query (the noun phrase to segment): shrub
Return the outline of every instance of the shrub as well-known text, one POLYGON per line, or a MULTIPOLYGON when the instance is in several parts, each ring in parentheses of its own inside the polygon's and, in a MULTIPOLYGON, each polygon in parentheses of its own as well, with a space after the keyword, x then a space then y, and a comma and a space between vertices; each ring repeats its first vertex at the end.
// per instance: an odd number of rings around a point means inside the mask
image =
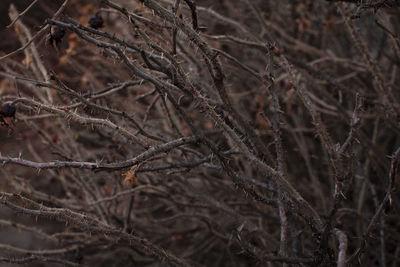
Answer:
POLYGON ((221 266, 282 265, 344 266, 348 264, 395 266, 398 260, 398 195, 394 194, 399 156, 399 74, 399 1, 248 1, 212 1, 172 0, 116 1, 103 0, 95 3, 80 1, 53 2, 51 6, 35 1, 19 14, 12 4, 9 10, 11 21, 8 36, 17 36, 22 47, 0 57, 1 95, 1 154, 1 200, 6 239, 0 244, 2 261, 14 263, 49 262, 67 265, 119 266, 156 264, 221 266), (14 236, 13 227, 22 230, 14 236), (11 107, 17 112, 9 116, 11 107), (32 239, 24 244, 23 237, 32 239))

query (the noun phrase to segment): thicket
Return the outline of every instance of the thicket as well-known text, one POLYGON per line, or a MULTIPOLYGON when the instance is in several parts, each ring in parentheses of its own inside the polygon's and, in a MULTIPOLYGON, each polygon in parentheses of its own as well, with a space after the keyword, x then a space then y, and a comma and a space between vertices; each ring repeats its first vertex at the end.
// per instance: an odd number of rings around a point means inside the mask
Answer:
POLYGON ((399 195, 395 192, 400 151, 400 39, 400 2, 387 0, 355 1, 270 0, 202 1, 187 0, 35 1, 8 7, 9 25, 2 32, 0 63, 0 191, 1 261, 18 264, 89 266, 345 266, 398 266, 400 249, 399 195))

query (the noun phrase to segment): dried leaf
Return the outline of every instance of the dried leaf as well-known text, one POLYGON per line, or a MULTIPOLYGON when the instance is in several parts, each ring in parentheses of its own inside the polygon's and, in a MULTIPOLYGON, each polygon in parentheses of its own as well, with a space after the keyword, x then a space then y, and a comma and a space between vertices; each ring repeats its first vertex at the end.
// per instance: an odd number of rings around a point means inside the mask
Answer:
POLYGON ((109 196, 112 195, 112 186, 109 184, 107 184, 102 187, 103 193, 105 196, 109 196))
POLYGON ((136 184, 138 181, 138 177, 136 176, 136 172, 139 167, 139 165, 135 165, 128 171, 126 172, 121 175, 125 177, 123 183, 125 186, 132 185, 136 184))
POLYGON ((70 55, 75 55, 76 53, 76 48, 77 48, 79 44, 79 40, 76 34, 74 33, 73 33, 69 35, 69 40, 68 45, 69 43, 68 49, 66 51, 67 54, 70 55))
POLYGON ((213 123, 209 121, 207 121, 207 123, 206 121, 204 125, 207 130, 209 130, 213 129, 213 123))
POLYGON ((84 5, 81 9, 82 14, 88 15, 92 13, 93 13, 94 8, 93 4, 89 4, 91 3, 84 5))
POLYGON ((29 67, 33 60, 33 54, 29 54, 28 58, 25 58, 22 60, 22 64, 28 67, 29 67))
POLYGON ((61 67, 66 66, 69 61, 69 57, 68 55, 64 55, 59 58, 58 66, 61 67))

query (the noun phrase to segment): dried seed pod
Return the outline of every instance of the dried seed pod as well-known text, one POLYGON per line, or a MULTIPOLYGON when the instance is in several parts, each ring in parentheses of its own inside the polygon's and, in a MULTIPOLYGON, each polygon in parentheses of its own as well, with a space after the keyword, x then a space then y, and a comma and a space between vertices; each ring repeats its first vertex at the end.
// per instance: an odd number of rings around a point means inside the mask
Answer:
POLYGON ((3 117, 14 117, 16 112, 16 110, 15 106, 8 102, 6 103, 4 103, 1 108, 1 112, 0 112, 3 117))
POLYGON ((91 28, 98 29, 103 27, 104 21, 100 14, 96 13, 94 17, 93 15, 89 20, 89 25, 91 28))
POLYGON ((66 31, 64 27, 55 25, 51 27, 51 29, 50 34, 52 39, 57 43, 61 42, 61 41, 64 36, 66 31))

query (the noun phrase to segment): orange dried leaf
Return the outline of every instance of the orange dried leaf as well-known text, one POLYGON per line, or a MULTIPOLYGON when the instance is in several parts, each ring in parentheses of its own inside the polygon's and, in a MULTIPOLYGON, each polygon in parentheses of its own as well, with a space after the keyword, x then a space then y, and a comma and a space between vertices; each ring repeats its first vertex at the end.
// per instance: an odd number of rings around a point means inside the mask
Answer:
POLYGON ((14 27, 15 31, 19 36, 22 32, 21 28, 19 26, 15 25, 14 27))
POLYGON ((64 55, 59 58, 58 66, 61 67, 66 66, 69 61, 69 57, 68 55, 64 55))
POLYGON ((213 129, 213 123, 209 121, 207 121, 207 123, 206 121, 204 125, 207 130, 209 130, 213 129))
POLYGON ((88 15, 86 14, 83 16, 79 16, 81 17, 77 18, 77 20, 80 24, 87 25, 88 21, 88 15))
POLYGON ((73 55, 76 54, 76 47, 78 46, 78 42, 76 40, 72 40, 69 42, 69 46, 67 50, 66 49, 66 53, 69 55, 73 55))
POLYGON ((22 61, 22 64, 28 67, 32 62, 33 60, 33 54, 29 54, 28 58, 25 57, 22 61))
POLYGON ((139 166, 138 165, 134 165, 130 170, 125 173, 124 173, 121 175, 125 177, 123 183, 125 186, 132 185, 136 184, 138 181, 138 177, 136 176, 136 172, 139 166))
POLYGON ((110 196, 112 193, 112 186, 109 184, 107 184, 103 186, 102 189, 105 196, 110 196))
POLYGON ((86 75, 84 75, 83 77, 82 75, 81 81, 82 85, 87 85, 89 81, 86 75))
POLYGON ((81 9, 82 13, 87 15, 93 13, 94 8, 93 4, 88 4, 84 5, 81 9))

